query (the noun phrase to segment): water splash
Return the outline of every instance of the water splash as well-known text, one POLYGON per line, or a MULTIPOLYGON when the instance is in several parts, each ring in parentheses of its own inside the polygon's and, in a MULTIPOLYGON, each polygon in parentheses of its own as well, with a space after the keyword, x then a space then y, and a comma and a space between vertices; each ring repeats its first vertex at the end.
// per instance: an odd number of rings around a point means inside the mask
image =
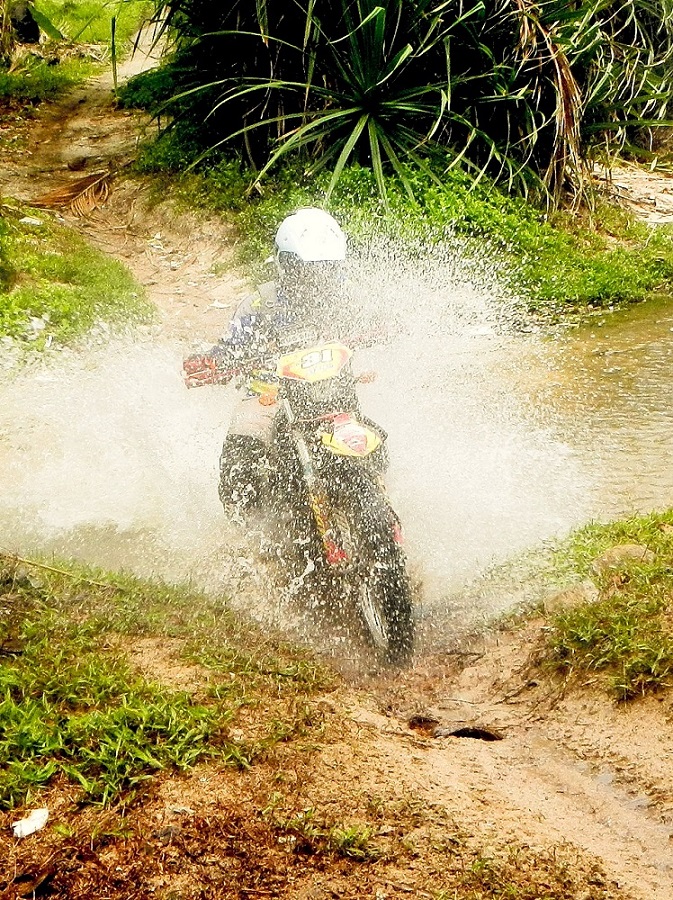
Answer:
MULTIPOLYGON (((384 326, 383 338, 356 352, 356 369, 375 369, 378 379, 360 388, 363 409, 389 432, 391 466, 388 480, 391 497, 404 522, 414 577, 423 585, 424 613, 439 624, 460 588, 500 560, 564 532, 597 512, 595 480, 566 417, 547 402, 540 386, 554 374, 547 362, 559 349, 513 327, 522 318, 516 302, 502 286, 497 269, 451 249, 421 258, 381 242, 352 263, 349 278, 361 312, 355 326, 362 333, 384 326)), ((0 382, 0 544, 20 553, 47 552, 175 580, 190 578, 207 589, 231 595, 238 606, 266 622, 303 629, 301 611, 279 594, 273 574, 259 561, 259 531, 247 534, 224 519, 217 497, 217 461, 235 402, 232 388, 207 387, 187 392, 179 375, 183 349, 169 337, 118 340, 80 353, 55 354, 0 382)), ((512 600, 481 596, 475 616, 512 600)))

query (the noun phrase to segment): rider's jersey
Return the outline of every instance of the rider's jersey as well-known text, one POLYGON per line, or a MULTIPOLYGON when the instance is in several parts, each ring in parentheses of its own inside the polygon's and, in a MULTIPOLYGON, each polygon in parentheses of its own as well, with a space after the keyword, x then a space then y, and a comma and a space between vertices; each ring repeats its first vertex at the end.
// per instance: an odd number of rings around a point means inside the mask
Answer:
POLYGON ((290 306, 282 292, 274 282, 268 282, 261 285, 253 292, 243 298, 236 310, 230 324, 229 331, 211 351, 212 355, 224 360, 254 355, 272 342, 279 347, 287 346, 296 339, 297 330, 304 330, 304 324, 297 316, 292 314, 290 306))
POLYGON ((257 333, 281 322, 287 314, 275 282, 268 282, 259 286, 255 291, 243 298, 236 310, 230 325, 230 330, 228 335, 222 338, 220 342, 235 347, 243 347, 253 341, 257 333))

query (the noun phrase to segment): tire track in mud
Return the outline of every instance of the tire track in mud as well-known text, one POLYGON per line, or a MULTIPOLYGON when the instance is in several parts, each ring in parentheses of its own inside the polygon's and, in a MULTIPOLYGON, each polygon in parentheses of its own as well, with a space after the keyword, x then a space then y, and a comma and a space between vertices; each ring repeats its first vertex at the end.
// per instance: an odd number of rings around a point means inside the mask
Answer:
POLYGON ((407 784, 414 794, 433 806, 444 808, 459 825, 478 841, 488 856, 490 848, 527 846, 545 850, 567 843, 600 862, 608 880, 637 900, 670 900, 673 871, 672 829, 646 800, 605 782, 587 762, 580 761, 571 752, 534 728, 518 736, 510 732, 501 742, 485 742, 463 738, 442 738, 431 742, 418 740, 414 734, 411 750, 408 731, 397 740, 391 735, 390 721, 365 711, 354 718, 387 733, 377 735, 376 744, 381 763, 392 783, 407 784))
POLYGON ((433 800, 466 817, 476 833, 483 832, 495 843, 512 842, 548 847, 568 841, 600 860, 609 878, 639 900, 670 900, 673 877, 673 850, 671 846, 671 828, 663 823, 643 805, 619 788, 601 783, 585 762, 584 767, 571 753, 533 729, 521 737, 510 735, 501 742, 487 744, 462 738, 441 738, 441 745, 419 755, 414 766, 415 777, 419 784, 431 785, 433 800))
POLYGON ((673 703, 669 698, 635 700, 628 704, 614 703, 596 689, 562 686, 536 668, 534 661, 544 640, 545 623, 533 621, 521 630, 485 638, 474 648, 475 662, 462 666, 439 660, 421 661, 415 671, 383 683, 369 683, 379 709, 388 709, 388 718, 362 709, 355 715, 376 729, 393 778, 401 777, 406 768, 413 776, 415 786, 432 802, 442 805, 488 846, 521 845, 550 848, 567 842, 599 861, 609 879, 636 900, 670 900, 673 882, 673 734, 670 727, 673 703), (405 727, 408 719, 420 711, 449 730, 472 725, 497 731, 504 739, 492 742, 453 737, 425 738, 405 727))

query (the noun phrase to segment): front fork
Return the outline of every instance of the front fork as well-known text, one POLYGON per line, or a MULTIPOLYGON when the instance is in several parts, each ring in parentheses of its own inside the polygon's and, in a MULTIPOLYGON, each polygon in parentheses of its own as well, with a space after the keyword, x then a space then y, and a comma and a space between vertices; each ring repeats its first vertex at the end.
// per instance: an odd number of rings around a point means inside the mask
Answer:
POLYGON ((309 448, 303 435, 296 425, 296 418, 290 404, 287 399, 283 399, 282 403, 297 453, 303 480, 307 489, 309 503, 322 545, 325 559, 331 566, 345 565, 353 558, 350 549, 347 528, 343 525, 339 527, 336 522, 337 515, 329 502, 323 481, 316 472, 309 448))

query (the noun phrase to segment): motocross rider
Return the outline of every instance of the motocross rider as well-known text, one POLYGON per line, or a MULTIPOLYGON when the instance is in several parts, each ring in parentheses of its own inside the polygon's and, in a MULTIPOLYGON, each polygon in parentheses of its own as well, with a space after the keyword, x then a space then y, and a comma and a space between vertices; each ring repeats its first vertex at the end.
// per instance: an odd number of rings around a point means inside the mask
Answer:
MULTIPOLYGON (((208 353, 193 355, 184 361, 185 382, 189 387, 207 383, 225 383, 235 374, 237 365, 243 361, 261 357, 288 345, 301 330, 313 328, 324 337, 334 337, 335 315, 342 289, 343 265, 346 255, 346 238, 340 226, 330 214, 318 208, 302 208, 283 220, 277 230, 275 238, 275 256, 278 273, 278 281, 264 283, 241 301, 231 322, 229 332, 208 353)), ((225 508, 250 508, 261 500, 268 466, 267 449, 270 441, 274 410, 256 401, 256 397, 244 388, 223 447, 220 462, 219 496, 225 508)))

